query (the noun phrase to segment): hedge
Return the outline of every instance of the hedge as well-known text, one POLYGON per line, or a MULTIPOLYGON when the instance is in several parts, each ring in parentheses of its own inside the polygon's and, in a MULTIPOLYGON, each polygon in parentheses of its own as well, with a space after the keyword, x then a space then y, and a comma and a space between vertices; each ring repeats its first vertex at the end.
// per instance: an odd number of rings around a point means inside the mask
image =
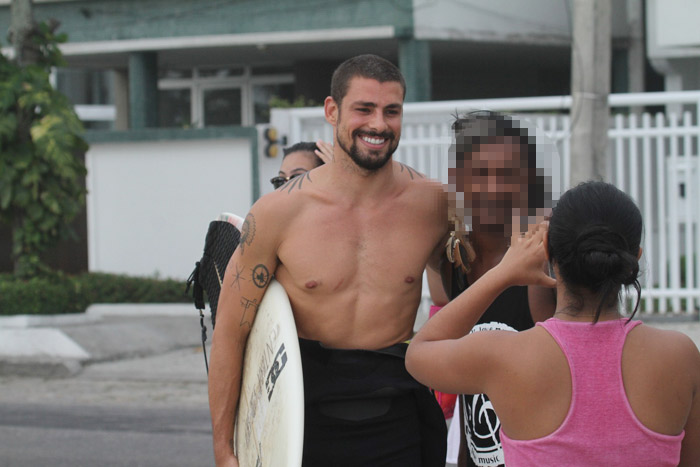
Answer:
POLYGON ((23 280, 9 274, 0 274, 0 315, 29 314, 55 314, 84 312, 90 304, 97 303, 184 303, 192 301, 185 293, 185 285, 183 281, 153 279, 101 273, 89 273, 76 276, 54 275, 23 280))

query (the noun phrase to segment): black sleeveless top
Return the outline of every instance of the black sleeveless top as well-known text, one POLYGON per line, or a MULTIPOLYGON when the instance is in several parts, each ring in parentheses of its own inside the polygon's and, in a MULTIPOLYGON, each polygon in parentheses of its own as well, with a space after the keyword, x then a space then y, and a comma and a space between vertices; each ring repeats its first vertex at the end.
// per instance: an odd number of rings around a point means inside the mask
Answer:
MULTIPOLYGON (((501 322, 506 324, 518 331, 526 330, 534 326, 529 305, 527 286, 515 286, 506 290, 498 296, 481 317, 477 324, 492 322, 501 322)), ((469 285, 466 275, 458 268, 454 268, 452 272, 452 279, 449 297, 451 301, 462 292, 467 289, 469 285)))
MULTIPOLYGON (((482 394, 460 396, 461 416, 461 427, 462 443, 466 440, 467 466, 474 467, 503 465, 503 454, 500 442, 500 423, 487 397, 482 394)), ((485 312, 477 323, 472 332, 476 332, 484 330, 502 330, 521 331, 534 327, 529 306, 528 295, 528 286, 515 286, 507 289, 498 296, 485 312)), ((459 268, 453 268, 450 295, 451 300, 469 286, 466 276, 459 268)))

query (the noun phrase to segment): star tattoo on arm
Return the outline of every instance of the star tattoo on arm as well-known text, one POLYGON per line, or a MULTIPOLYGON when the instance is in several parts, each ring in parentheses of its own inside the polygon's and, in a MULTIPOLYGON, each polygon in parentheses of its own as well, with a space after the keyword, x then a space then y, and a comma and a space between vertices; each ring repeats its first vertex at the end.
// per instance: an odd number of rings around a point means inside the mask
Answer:
POLYGON ((232 284, 231 282, 231 287, 237 286, 239 291, 241 290, 240 281, 243 280, 247 280, 241 276, 241 275, 244 270, 242 266, 239 270, 238 265, 239 264, 235 264, 233 265, 235 272, 232 273, 233 277, 232 284))

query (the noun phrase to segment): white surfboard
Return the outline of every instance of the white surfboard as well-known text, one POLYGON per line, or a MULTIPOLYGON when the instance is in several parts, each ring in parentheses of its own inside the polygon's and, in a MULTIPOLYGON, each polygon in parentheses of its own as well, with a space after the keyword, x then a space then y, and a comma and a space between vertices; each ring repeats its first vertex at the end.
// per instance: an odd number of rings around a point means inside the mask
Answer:
POLYGON ((273 278, 260 304, 246 345, 236 431, 236 451, 240 467, 300 467, 303 450, 304 405, 303 378, 298 338, 294 319, 288 297, 283 287, 273 278))

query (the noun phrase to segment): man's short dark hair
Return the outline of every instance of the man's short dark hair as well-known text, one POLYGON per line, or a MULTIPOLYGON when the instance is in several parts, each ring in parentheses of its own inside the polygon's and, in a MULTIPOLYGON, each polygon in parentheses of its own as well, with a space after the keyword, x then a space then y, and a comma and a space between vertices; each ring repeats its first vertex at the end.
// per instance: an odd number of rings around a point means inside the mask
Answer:
POLYGON ((313 156, 314 166, 317 167, 324 164, 324 161, 314 152, 319 149, 315 142, 298 142, 298 143, 283 149, 283 159, 289 154, 296 152, 308 152, 313 156))
POLYGON ((350 80, 355 77, 360 77, 377 80, 381 83, 390 82, 398 82, 402 86, 404 98, 406 91, 406 86, 404 78, 399 69, 394 64, 383 58, 376 55, 368 54, 353 57, 344 62, 334 71, 331 82, 331 96, 338 106, 340 105, 348 90, 350 80))

